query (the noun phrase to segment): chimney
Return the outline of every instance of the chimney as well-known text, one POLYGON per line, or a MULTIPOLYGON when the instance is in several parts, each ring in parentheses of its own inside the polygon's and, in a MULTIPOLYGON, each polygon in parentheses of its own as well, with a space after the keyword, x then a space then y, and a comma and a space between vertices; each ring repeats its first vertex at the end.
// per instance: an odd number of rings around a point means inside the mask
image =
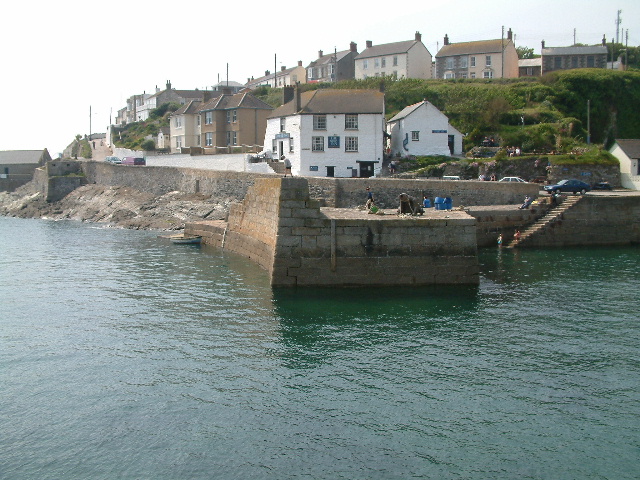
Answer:
POLYGON ((286 66, 282 65, 284 66, 281 66, 281 71, 284 72, 286 70, 286 66))
POLYGON ((607 46, 606 37, 603 33, 602 44, 602 46, 607 46))
POLYGON ((545 40, 542 40, 541 43, 541 48, 544 49, 545 49, 545 40))
POLYGON ((449 39, 448 34, 445 34, 444 41, 444 46, 449 45, 449 39))
POLYGON ((513 42, 513 37, 512 30, 510 27, 507 33, 507 38, 508 40, 512 40, 513 42))
POLYGON ((421 42, 421 36, 420 32, 416 31, 415 36, 415 41, 417 42, 421 42))
POLYGON ((292 86, 284 86, 283 89, 283 104, 285 104, 290 102, 295 99, 294 98, 294 87, 292 86))
POLYGON ((265 76, 266 76, 270 75, 270 71, 269 70, 265 70, 265 76))
POLYGON ((357 45, 356 43, 352 41, 350 44, 350 51, 353 52, 357 52, 357 45))
POLYGON ((318 52, 318 58, 321 58, 323 56, 323 52, 324 51, 320 50, 318 52))
POLYGON ((160 90, 156 84, 155 91, 155 93, 158 93, 160 90))
POLYGON ((295 99, 294 108, 294 112, 299 112, 301 107, 301 94, 300 89, 298 84, 296 82, 296 85, 294 91, 295 99))
POLYGON ((366 48, 372 48, 372 42, 371 40, 367 40, 366 43, 366 48))
POLYGON ((171 90, 171 83, 168 79, 166 82, 166 88, 167 90, 171 90))
POLYGON ((302 62, 300 59, 298 62, 298 66, 301 67, 302 66, 302 62))

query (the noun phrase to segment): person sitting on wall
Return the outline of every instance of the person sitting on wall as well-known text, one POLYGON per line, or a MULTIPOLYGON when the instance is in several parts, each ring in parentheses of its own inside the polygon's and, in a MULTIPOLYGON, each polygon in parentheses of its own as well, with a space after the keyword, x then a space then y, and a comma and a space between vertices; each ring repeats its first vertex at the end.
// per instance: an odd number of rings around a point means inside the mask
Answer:
POLYGON ((400 206, 398 210, 398 214, 408 214, 413 215, 424 214, 423 208, 415 198, 405 193, 401 193, 399 197, 400 201, 400 206))
POLYGON ((524 201, 524 203, 518 208, 522 209, 526 209, 530 206, 533 201, 533 198, 528 195, 526 195, 524 201))
POLYGON ((366 187, 367 197, 366 203, 365 206, 367 210, 371 210, 369 209, 375 204, 373 194, 370 188, 371 187, 366 187))

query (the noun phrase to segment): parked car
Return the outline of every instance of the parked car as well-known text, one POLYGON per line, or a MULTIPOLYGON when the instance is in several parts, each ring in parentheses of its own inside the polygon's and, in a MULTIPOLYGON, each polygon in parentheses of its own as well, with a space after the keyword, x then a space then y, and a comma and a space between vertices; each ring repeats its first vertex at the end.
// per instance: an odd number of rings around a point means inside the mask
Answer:
POLYGON ((611 185, 607 182, 598 182, 593 185, 593 190, 611 190, 613 189, 611 185))
POLYGON ((121 163, 124 165, 146 165, 146 162, 145 158, 139 157, 124 157, 121 163))
POLYGON ((499 180, 501 182, 519 182, 526 183, 526 181, 519 177, 504 177, 499 180))
POLYGON ((122 162, 120 158, 115 156, 107 156, 106 158, 105 156, 105 161, 109 163, 116 164, 121 164, 122 162))
POLYGON ((571 192, 575 194, 579 193, 583 194, 591 190, 591 185, 587 183, 574 179, 566 179, 562 180, 556 184, 544 186, 544 190, 550 193, 566 193, 571 192))

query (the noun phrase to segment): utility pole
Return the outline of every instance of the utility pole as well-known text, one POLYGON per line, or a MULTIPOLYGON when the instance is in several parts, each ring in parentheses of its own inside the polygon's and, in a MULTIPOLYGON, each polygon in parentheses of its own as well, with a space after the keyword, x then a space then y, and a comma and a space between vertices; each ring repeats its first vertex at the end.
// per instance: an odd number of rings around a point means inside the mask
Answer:
POLYGON ((622 11, 623 10, 618 10, 617 13, 617 17, 615 22, 616 24, 616 43, 619 43, 619 33, 620 25, 622 21, 620 16, 622 11))
POLYGON ((92 120, 92 108, 90 104, 89 113, 89 141, 91 141, 92 120))
POLYGON ((505 50, 504 43, 504 26, 502 26, 502 31, 501 44, 502 48, 501 55, 501 68, 502 66, 501 74, 501 78, 504 78, 504 48, 505 50))
POLYGON ((576 43, 576 28, 574 28, 573 31, 573 44, 575 47, 576 43))

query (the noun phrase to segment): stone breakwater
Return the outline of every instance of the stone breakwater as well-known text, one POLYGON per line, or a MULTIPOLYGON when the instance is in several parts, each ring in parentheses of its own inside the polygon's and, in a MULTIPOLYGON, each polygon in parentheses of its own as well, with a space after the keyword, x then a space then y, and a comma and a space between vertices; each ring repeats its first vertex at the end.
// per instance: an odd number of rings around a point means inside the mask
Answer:
POLYGON ((479 281, 476 234, 476 220, 462 211, 432 211, 423 216, 372 215, 363 210, 351 209, 321 208, 318 201, 310 198, 307 178, 282 178, 258 179, 249 189, 243 201, 231 206, 228 222, 197 222, 187 225, 185 233, 202 235, 205 242, 250 258, 267 270, 273 286, 323 286, 468 284, 477 285, 479 281))

